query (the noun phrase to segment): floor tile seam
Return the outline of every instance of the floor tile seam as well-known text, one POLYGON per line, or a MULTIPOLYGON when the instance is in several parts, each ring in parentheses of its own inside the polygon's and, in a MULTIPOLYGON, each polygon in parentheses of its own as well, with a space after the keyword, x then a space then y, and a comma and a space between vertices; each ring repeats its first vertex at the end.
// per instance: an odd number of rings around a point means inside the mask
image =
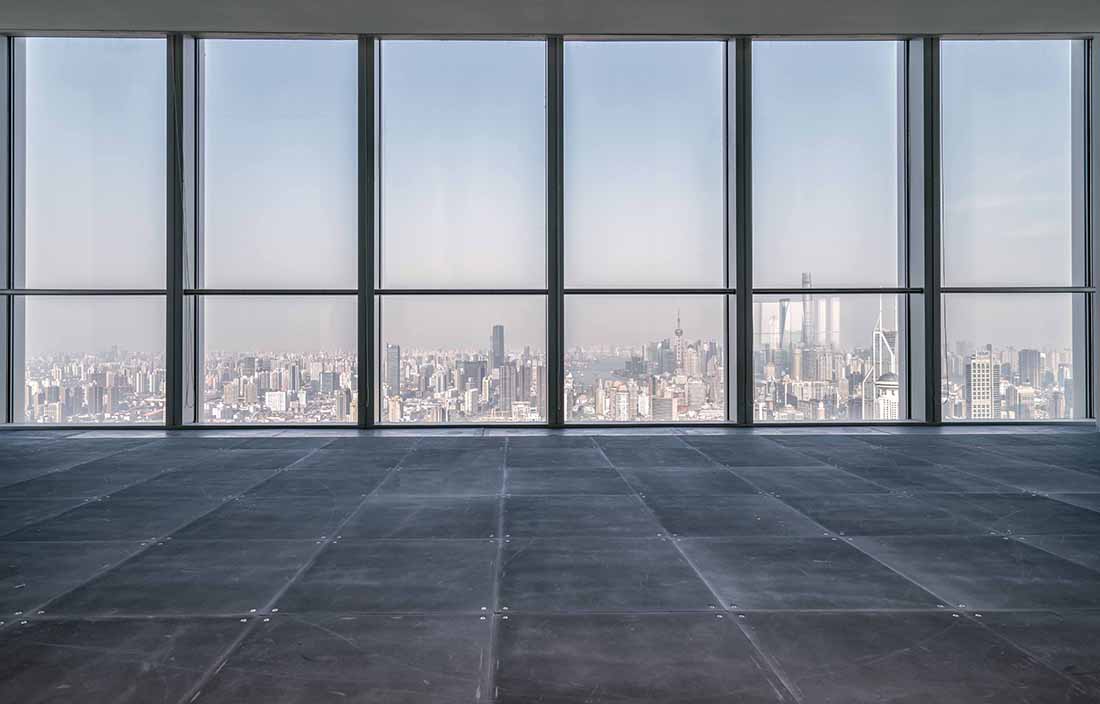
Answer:
MULTIPOLYGON (((142 540, 138 539, 132 541, 137 543, 137 549, 118 560, 97 571, 77 584, 51 597, 28 611, 33 611, 35 616, 40 611, 48 611, 49 606, 68 596, 78 590, 93 583, 107 574, 140 557, 149 551, 154 547, 163 545, 166 541, 170 541, 172 532, 177 531, 194 521, 188 521, 172 531, 161 536, 142 540)), ((215 505, 194 520, 199 520, 209 515, 223 506, 224 502, 215 505)), ((8 625, 0 624, 0 632, 16 622, 12 621, 8 625)), ((123 540, 109 542, 132 542, 123 540)))
POLYGON ((501 475, 500 489, 497 499, 497 506, 495 540, 496 544, 489 608, 489 613, 481 617, 489 619, 489 640, 484 658, 479 668, 478 701, 496 701, 498 694, 496 683, 496 677, 499 667, 499 625, 503 610, 501 602, 501 586, 503 577, 505 553, 504 512, 509 470, 507 463, 507 458, 510 448, 509 436, 504 437, 504 460, 501 475))

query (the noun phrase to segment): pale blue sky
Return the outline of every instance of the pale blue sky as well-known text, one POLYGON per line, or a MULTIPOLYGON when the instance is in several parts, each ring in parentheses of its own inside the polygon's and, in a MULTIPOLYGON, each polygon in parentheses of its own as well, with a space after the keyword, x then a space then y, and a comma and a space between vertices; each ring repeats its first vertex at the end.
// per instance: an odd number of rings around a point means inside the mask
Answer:
MULTIPOLYGON (((386 286, 542 287, 545 283, 545 53, 540 42, 391 41, 382 48, 383 268, 386 286)), ((723 44, 711 42, 578 42, 566 46, 566 273, 571 285, 721 285, 723 44)), ((207 286, 355 287, 356 59, 354 42, 224 40, 205 45, 207 286)), ((757 286, 798 286, 800 271, 811 270, 816 285, 893 285, 896 244, 896 52, 891 42, 758 42, 754 47, 754 231, 757 286)), ((162 40, 29 39, 27 45, 27 162, 28 286, 161 287, 164 282, 164 45, 162 40)), ((1070 43, 1062 42, 943 43, 944 238, 948 279, 1013 283, 1066 283, 1070 170, 1070 43)), ((515 321, 510 339, 542 339, 544 318, 516 310, 480 310, 472 326, 450 309, 387 318, 387 339, 411 338, 428 323, 459 345, 482 344, 493 316, 515 321)), ((31 350, 85 346, 89 334, 133 347, 160 348, 164 337, 155 323, 84 332, 82 307, 42 306, 31 350)), ((1037 298, 993 315, 953 310, 950 323, 995 338, 1019 327, 1020 344, 1068 344, 1062 323, 1037 298)), ((593 342, 668 335, 667 305, 641 314, 626 305, 566 321, 571 338, 593 342)), ((246 308, 250 324, 217 332, 227 345, 263 346, 288 335, 307 347, 340 345, 355 330, 297 329, 278 309, 246 308)), ((867 327, 853 318, 853 335, 867 327)))

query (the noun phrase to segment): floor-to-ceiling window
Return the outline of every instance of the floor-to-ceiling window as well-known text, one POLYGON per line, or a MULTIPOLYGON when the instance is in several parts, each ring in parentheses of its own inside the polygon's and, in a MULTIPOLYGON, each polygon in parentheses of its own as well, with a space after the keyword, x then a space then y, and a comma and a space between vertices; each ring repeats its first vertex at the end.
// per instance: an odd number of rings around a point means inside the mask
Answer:
POLYGON ((377 127, 376 353, 378 362, 375 411, 380 424, 513 423, 545 422, 547 403, 546 45, 540 41, 383 40, 378 50, 377 127))
POLYGON ((165 343, 166 41, 155 38, 18 38, 11 40, 10 241, 10 289, 12 421, 19 423, 164 423, 165 414, 165 343))
POLYGON ((1017 421, 1077 418, 1086 415, 1087 332, 1085 186, 1085 46, 1077 40, 945 41, 941 43, 942 272, 943 276, 941 413, 944 420, 1017 421))
POLYGON ((569 422, 721 422, 727 420, 726 339, 726 292, 730 285, 726 216, 726 43, 718 41, 566 41, 564 47, 563 135, 564 283, 564 421, 569 422))
POLYGON ((193 263, 196 286, 188 307, 195 311, 194 343, 198 362, 196 417, 203 423, 356 423, 359 385, 357 353, 358 223, 357 43, 353 40, 282 40, 206 39, 198 42, 197 72, 199 119, 196 130, 198 154, 197 218, 193 263))
POLYGON ((894 421, 908 418, 905 338, 907 285, 904 169, 903 44, 891 41, 758 41, 752 45, 752 136, 753 418, 763 422, 894 421))
POLYGON ((1092 283, 1089 217, 1089 42, 1081 39, 623 39, 199 38, 1 37, 0 208, 4 247, 0 248, 0 421, 19 424, 416 424, 769 423, 1065 420, 1092 417, 1089 388, 1092 283))

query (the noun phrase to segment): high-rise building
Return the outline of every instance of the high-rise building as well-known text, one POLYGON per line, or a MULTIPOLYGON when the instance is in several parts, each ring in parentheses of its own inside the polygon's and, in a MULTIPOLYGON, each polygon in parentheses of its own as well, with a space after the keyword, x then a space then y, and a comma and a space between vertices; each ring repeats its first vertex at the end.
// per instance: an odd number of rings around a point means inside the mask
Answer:
POLYGON ((504 365, 505 361, 504 326, 499 324, 492 327, 491 340, 491 367, 495 369, 504 365))
POLYGON ((400 346, 395 344, 387 344, 386 348, 384 378, 384 382, 386 386, 385 394, 389 396, 399 396, 401 393, 401 350, 400 346))
POLYGON ((965 396, 967 417, 976 420, 996 420, 1001 418, 1000 389, 1000 365, 993 356, 992 346, 987 346, 985 351, 972 354, 966 363, 965 380, 965 396))

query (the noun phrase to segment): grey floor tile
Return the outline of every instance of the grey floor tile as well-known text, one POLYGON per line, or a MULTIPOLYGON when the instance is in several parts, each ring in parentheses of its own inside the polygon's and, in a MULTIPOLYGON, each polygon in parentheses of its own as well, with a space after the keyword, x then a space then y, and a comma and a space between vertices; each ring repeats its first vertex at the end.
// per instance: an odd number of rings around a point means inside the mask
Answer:
POLYGON ((621 469, 621 474, 638 493, 646 495, 665 495, 674 494, 703 496, 729 494, 757 494, 757 490, 742 479, 725 469, 686 467, 687 468, 649 469, 621 469))
POLYGON ((113 499, 148 499, 152 498, 205 499, 220 501, 241 493, 273 476, 277 470, 255 470, 239 471, 183 469, 164 473, 111 494, 113 499))
POLYGON ((237 449, 252 449, 305 450, 311 450, 323 448, 331 444, 336 438, 332 436, 304 436, 264 437, 248 439, 236 446, 237 449))
POLYGON ((0 543, 0 615, 0 620, 6 620, 18 612, 26 612, 61 594, 82 584, 97 574, 139 550, 142 546, 134 540, 129 542, 75 543, 0 543))
POLYGON ((514 615, 498 623, 499 663, 496 680, 499 692, 497 701, 505 704, 535 702, 677 702, 683 704, 722 702, 757 704, 792 701, 730 618, 719 618, 717 614, 616 615, 514 615))
POLYGON ((591 468, 610 467, 609 462, 601 451, 590 443, 586 446, 546 447, 509 447, 506 462, 509 467, 518 468, 527 468, 550 467, 591 468))
POLYGON ((243 497, 229 501, 213 512, 186 526, 173 535, 177 539, 210 540, 315 539, 333 535, 336 528, 364 501, 361 495, 345 496, 287 496, 274 498, 258 497, 243 497))
POLYGON ((754 467, 785 466, 789 467, 823 465, 821 461, 812 457, 807 454, 762 437, 749 438, 737 437, 730 438, 701 436, 687 436, 686 441, 719 463, 729 466, 754 467))
POLYGON ((782 502, 770 496, 749 495, 684 496, 680 495, 649 495, 643 499, 655 514, 658 520, 671 535, 687 537, 764 536, 820 536, 825 532, 822 527, 782 502))
POLYGON ((620 537, 653 536, 663 531, 644 504, 636 496, 512 496, 505 499, 504 510, 504 534, 514 537, 585 536, 620 537))
POLYGON ((350 469, 319 472, 302 472, 284 471, 257 485, 246 492, 246 496, 255 497, 309 497, 313 496, 346 497, 364 496, 371 493, 385 478, 391 470, 381 469, 350 469))
POLYGON ((1033 612, 993 612, 983 615, 982 624, 1058 672, 1074 681, 1092 696, 1100 700, 1100 639, 1100 612, 1077 611, 1064 613, 1033 612))
POLYGON ((596 447, 593 436, 575 434, 564 431, 555 434, 541 435, 515 435, 508 437, 508 454, 515 450, 540 449, 592 449, 596 447))
POLYGON ((85 704, 108 702, 115 704, 148 704, 154 702, 176 702, 185 696, 246 627, 236 619, 159 619, 155 620, 58 621, 27 623, 0 636, 0 701, 31 704, 39 702, 85 704))
POLYGON ((826 467, 805 469, 795 468, 761 467, 740 467, 733 470, 736 474, 761 490, 779 496, 803 496, 829 494, 888 493, 888 489, 836 468, 826 467))
POLYGON ((561 494, 572 495, 595 494, 630 494, 635 492, 622 478, 619 473, 608 467, 587 469, 570 468, 510 469, 506 472, 505 485, 505 493, 519 495, 550 495, 561 494))
POLYGON ((259 626, 235 651, 204 689, 197 703, 270 704, 353 702, 388 704, 445 704, 477 701, 483 695, 482 666, 489 654, 490 624, 476 615, 277 615, 259 626))
POLYGON ((727 606, 746 609, 899 609, 934 608, 940 603, 936 598, 840 539, 822 537, 818 538, 705 538, 680 539, 680 545, 711 586, 718 591, 727 606))
POLYGON ((89 501, 69 511, 49 519, 27 526, 4 537, 4 541, 62 541, 147 540, 164 536, 198 518, 218 505, 217 501, 198 499, 119 499, 108 497, 100 500, 89 501))
POLYGON ((720 465, 708 456, 681 442, 681 447, 615 446, 604 446, 603 450, 610 462, 618 468, 692 467, 719 467, 720 465))
POLYGON ((773 613, 749 615, 742 621, 764 652, 772 658, 805 704, 880 704, 884 702, 935 702, 945 704, 969 704, 975 702, 995 702, 1007 704, 1082 703, 1091 700, 1083 691, 1074 689, 1072 683, 974 623, 947 613, 773 613))
POLYGON ((840 535, 988 535, 988 529, 910 495, 882 494, 831 494, 831 495, 785 497, 786 502, 818 523, 840 535))
POLYGON ((427 470, 407 470, 403 468, 390 474, 376 491, 380 495, 464 496, 491 496, 501 494, 503 487, 504 470, 500 468, 474 468, 427 470))
POLYGON ((1091 570, 1015 540, 992 536, 975 537, 907 536, 853 539, 859 547, 959 608, 991 609, 1100 608, 1100 573, 1091 570))
POLYGON ((1011 487, 992 480, 968 474, 956 469, 931 465, 891 466, 863 466, 840 463, 839 467, 850 473, 894 491, 937 493, 992 493, 1013 491, 1011 487))
POLYGON ((1022 534, 1100 534, 1100 513, 1043 497, 1020 493, 1014 494, 920 495, 926 502, 945 509, 972 522, 999 532, 1022 534))
POLYGON ((407 455, 401 463, 401 467, 406 470, 426 469, 437 470, 499 468, 504 466, 505 454, 503 444, 499 447, 488 449, 459 449, 448 447, 419 447, 407 455))
POLYGON ((512 538, 506 545, 501 573, 500 604, 512 611, 599 611, 700 610, 717 606, 715 598, 668 539, 656 538, 623 539, 605 538, 548 538, 520 539, 512 538))
POLYGON ((960 467, 970 473, 1003 483, 1021 490, 1054 493, 1073 493, 1100 492, 1100 476, 1089 474, 1068 469, 1037 464, 1032 466, 1026 465, 992 466, 966 466, 960 467))
POLYGON ((280 469, 290 466, 306 457, 311 452, 305 449, 228 449, 212 455, 195 464, 194 468, 209 471, 236 471, 247 470, 280 469))
POLYGON ((419 440, 415 437, 392 437, 363 436, 359 437, 337 437, 322 448, 327 451, 341 451, 364 455, 380 453, 395 454, 403 454, 413 450, 419 440))
POLYGON ((357 451, 335 448, 335 442, 325 448, 314 451, 299 461, 287 467, 287 471, 342 471, 388 469, 396 467, 407 454, 407 450, 395 449, 381 449, 377 451, 357 451))
POLYGON ((282 612, 346 612, 397 611, 401 612, 460 611, 480 613, 483 607, 491 610, 496 566, 497 542, 487 540, 428 540, 340 541, 328 546, 309 569, 288 591, 277 605, 282 612))
POLYGON ((420 497, 376 496, 368 499, 363 506, 341 530, 341 535, 344 540, 389 538, 393 539, 438 538, 444 539, 497 537, 498 527, 499 499, 495 497, 420 497))
POLYGON ((207 615, 248 614, 250 610, 263 608, 291 579, 317 549, 316 541, 173 541, 156 545, 50 605, 50 611, 56 614, 98 616, 127 615, 207 615))
POLYGON ((7 499, 26 498, 88 498, 110 494, 132 485, 148 479, 160 473, 160 468, 145 465, 118 467, 106 467, 87 465, 83 465, 70 469, 51 473, 0 489, 0 496, 7 499))

